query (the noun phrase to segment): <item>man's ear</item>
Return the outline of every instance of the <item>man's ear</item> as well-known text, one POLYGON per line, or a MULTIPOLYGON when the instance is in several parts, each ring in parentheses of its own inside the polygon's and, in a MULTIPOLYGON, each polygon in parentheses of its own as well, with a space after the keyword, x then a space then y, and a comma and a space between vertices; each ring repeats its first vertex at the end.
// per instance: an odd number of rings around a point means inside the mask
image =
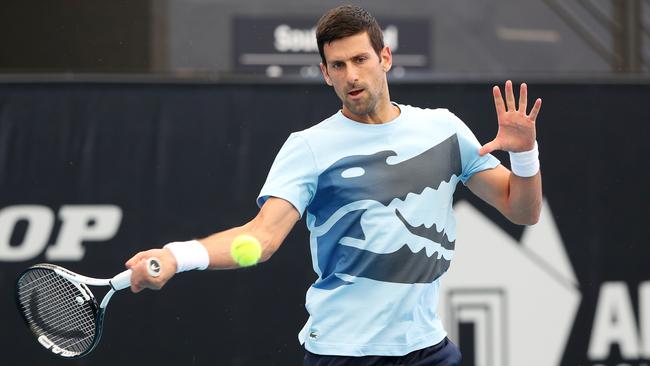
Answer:
POLYGON ((383 66, 384 71, 387 72, 392 68, 392 53, 389 47, 387 46, 386 46, 381 50, 380 55, 383 66))
POLYGON ((320 69, 325 81, 329 86, 333 86, 333 85, 328 73, 327 66, 322 63, 320 63, 320 69))

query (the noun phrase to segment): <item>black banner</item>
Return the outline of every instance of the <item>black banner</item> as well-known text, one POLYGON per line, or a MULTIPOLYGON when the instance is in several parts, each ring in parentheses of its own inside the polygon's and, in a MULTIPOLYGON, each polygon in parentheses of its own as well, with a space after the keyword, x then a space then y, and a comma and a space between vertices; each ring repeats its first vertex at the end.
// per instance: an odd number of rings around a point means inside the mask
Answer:
MULTIPOLYGON (((186 240, 245 223, 257 213, 255 199, 275 155, 290 132, 308 127, 333 114, 341 106, 331 89, 321 85, 233 85, 57 83, 0 84, 0 342, 6 364, 93 364, 300 365, 303 355, 296 334, 306 319, 303 296, 313 279, 305 224, 300 222, 271 261, 245 270, 184 273, 159 292, 149 291, 134 295, 127 291, 116 294, 108 308, 102 342, 94 352, 79 361, 61 361, 43 349, 21 321, 13 300, 14 280, 23 269, 38 262, 54 262, 82 274, 103 278, 121 272, 125 260, 136 252, 176 240, 186 240)), ((468 242, 466 251, 457 253, 440 306, 449 330, 473 361, 512 366, 528 351, 528 365, 642 365, 650 363, 650 270, 647 265, 650 209, 650 176, 645 159, 650 128, 650 87, 636 84, 531 84, 528 95, 543 97, 543 107, 537 123, 543 175, 545 201, 543 222, 530 229, 512 225, 462 187, 457 190, 459 236, 481 235, 497 253, 488 272, 466 270, 482 253, 468 242), (549 332, 541 320, 548 313, 565 316, 549 332), (533 357, 538 350, 559 356, 545 359, 533 357), (535 333, 545 333, 552 342, 538 343, 535 333), (469 311, 477 304, 483 304, 484 312, 469 311)), ((490 84, 393 84, 391 98, 397 102, 419 106, 448 108, 465 121, 483 143, 493 137, 497 129, 490 84)), ((507 165, 507 154, 496 155, 507 165)))
MULTIPOLYGON (((307 78, 321 77, 318 65, 321 61, 315 39, 315 17, 297 17, 238 17, 233 20, 234 50, 233 54, 235 70, 244 73, 262 73, 272 77, 278 77, 287 74, 297 74, 307 78)), ((392 74, 401 78, 409 71, 428 71, 432 66, 430 44, 430 20, 424 18, 418 19, 389 18, 382 19, 382 28, 385 44, 391 48, 394 59, 392 74)))

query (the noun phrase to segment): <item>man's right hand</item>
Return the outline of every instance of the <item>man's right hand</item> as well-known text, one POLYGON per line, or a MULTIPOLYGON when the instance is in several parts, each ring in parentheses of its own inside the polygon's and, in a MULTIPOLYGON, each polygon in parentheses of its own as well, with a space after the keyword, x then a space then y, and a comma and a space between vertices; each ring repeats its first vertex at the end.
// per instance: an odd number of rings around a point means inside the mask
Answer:
POLYGON ((132 292, 137 293, 145 289, 159 290, 175 275, 177 267, 176 259, 169 249, 152 249, 143 252, 139 252, 124 264, 127 268, 132 270, 131 281, 131 288, 132 292), (146 267, 148 258, 157 257, 161 265, 161 271, 159 276, 154 277, 149 274, 146 267))

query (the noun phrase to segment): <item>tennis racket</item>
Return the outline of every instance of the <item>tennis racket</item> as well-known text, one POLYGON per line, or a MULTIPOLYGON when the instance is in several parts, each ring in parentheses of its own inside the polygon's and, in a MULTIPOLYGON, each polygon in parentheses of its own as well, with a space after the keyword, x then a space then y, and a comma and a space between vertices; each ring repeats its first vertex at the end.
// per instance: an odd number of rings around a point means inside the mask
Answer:
MULTIPOLYGON (((57 355, 66 358, 76 358, 83 357, 94 349, 100 340, 105 312, 109 301, 114 293, 130 286, 132 270, 126 270, 109 279, 100 279, 83 276, 56 265, 48 264, 37 264, 25 270, 17 279, 15 289, 15 297, 18 308, 24 320, 42 346, 57 355), (99 305, 87 286, 111 286, 106 294, 99 305)), ((156 258, 148 258, 147 263, 147 270, 150 275, 156 277, 160 275, 161 268, 160 261, 156 258)))

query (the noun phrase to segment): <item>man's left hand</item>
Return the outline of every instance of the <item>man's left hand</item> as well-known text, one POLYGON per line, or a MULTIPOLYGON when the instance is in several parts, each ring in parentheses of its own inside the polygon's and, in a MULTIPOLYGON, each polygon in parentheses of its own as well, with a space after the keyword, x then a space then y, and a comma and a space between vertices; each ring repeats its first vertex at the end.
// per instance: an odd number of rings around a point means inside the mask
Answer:
POLYGON ((523 82, 520 87, 519 104, 517 109, 512 83, 509 79, 505 84, 505 91, 506 99, 505 104, 498 86, 493 86, 493 93, 498 121, 498 131, 495 139, 482 146, 479 152, 481 156, 496 150, 500 150, 512 152, 520 152, 532 150, 535 145, 536 135, 535 122, 541 107, 542 99, 538 98, 529 114, 526 113, 527 105, 527 85, 523 82))

